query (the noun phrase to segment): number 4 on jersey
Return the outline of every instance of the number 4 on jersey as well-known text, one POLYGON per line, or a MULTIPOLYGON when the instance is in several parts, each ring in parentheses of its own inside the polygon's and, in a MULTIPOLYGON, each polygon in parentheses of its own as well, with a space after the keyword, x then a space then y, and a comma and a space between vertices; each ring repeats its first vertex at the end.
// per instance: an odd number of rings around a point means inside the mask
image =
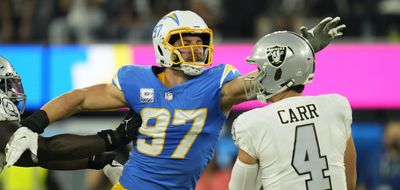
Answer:
POLYGON ((308 190, 314 190, 331 189, 331 180, 329 176, 325 176, 324 171, 329 170, 328 166, 327 157, 321 155, 316 132, 314 124, 307 124, 305 125, 297 126, 296 129, 294 145, 292 159, 291 163, 298 175, 304 175, 309 174, 310 178, 306 180, 306 186, 308 190))

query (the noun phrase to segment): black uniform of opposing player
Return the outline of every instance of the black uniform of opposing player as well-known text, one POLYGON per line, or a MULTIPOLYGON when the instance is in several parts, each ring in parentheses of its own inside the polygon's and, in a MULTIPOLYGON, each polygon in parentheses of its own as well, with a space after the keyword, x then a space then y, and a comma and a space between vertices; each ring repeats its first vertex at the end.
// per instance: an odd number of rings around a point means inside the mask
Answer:
POLYGON ((42 137, 22 125, 25 124, 35 125, 36 122, 46 122, 43 118, 45 113, 38 111, 24 120, 20 124, 20 116, 25 106, 26 99, 21 82, 21 79, 8 61, 0 56, 0 153, 0 173, 4 166, 6 159, 5 151, 7 144, 14 146, 20 143, 30 143, 35 151, 25 151, 19 159, 19 155, 11 155, 14 153, 10 152, 6 155, 10 158, 15 157, 16 165, 21 166, 39 166, 50 169, 57 169, 68 170, 90 168, 95 169, 99 169, 112 162, 114 155, 110 154, 106 154, 98 155, 104 152, 113 150, 132 141, 136 133, 142 122, 140 116, 131 110, 126 116, 116 130, 104 130, 97 133, 97 135, 89 135, 85 136, 68 134, 63 134, 50 137, 42 137), (13 143, 9 142, 16 141, 13 143))

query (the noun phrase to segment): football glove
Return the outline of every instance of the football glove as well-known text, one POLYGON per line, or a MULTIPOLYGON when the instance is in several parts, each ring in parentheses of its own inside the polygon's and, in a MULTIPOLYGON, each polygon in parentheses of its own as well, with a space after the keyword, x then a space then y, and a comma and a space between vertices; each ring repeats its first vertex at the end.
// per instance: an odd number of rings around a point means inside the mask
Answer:
POLYGON ((114 185, 118 182, 120 177, 121 177, 123 168, 123 165, 122 165, 118 162, 114 160, 113 160, 111 164, 107 164, 103 169, 104 174, 108 177, 108 178, 111 182, 113 186, 114 185))
POLYGON ((343 35, 342 31, 346 28, 345 24, 338 25, 340 24, 340 17, 336 17, 332 19, 331 17, 326 17, 328 18, 323 19, 318 25, 313 28, 309 30, 304 26, 303 25, 300 29, 302 36, 308 40, 312 46, 315 52, 316 52, 322 49, 328 45, 334 38, 339 37, 343 35))
POLYGON ((88 158, 88 164, 87 168, 91 169, 95 169, 98 170, 102 169, 107 165, 112 164, 113 161, 117 154, 113 153, 103 153, 101 154, 95 155, 88 158))
POLYGON ((11 166, 15 164, 21 156, 26 150, 30 150, 31 154, 31 157, 33 162, 37 162, 38 160, 37 156, 38 144, 38 134, 33 132, 29 129, 26 127, 21 127, 16 131, 14 132, 7 144, 5 149, 6 159, 6 164, 7 166, 11 166))
POLYGON ((109 151, 114 150, 122 145, 125 145, 134 140, 136 140, 136 135, 140 126, 142 125, 142 120, 140 115, 131 109, 130 109, 128 113, 123 120, 119 125, 116 130, 103 130, 97 133, 97 135, 104 139, 106 143, 106 150, 109 151))

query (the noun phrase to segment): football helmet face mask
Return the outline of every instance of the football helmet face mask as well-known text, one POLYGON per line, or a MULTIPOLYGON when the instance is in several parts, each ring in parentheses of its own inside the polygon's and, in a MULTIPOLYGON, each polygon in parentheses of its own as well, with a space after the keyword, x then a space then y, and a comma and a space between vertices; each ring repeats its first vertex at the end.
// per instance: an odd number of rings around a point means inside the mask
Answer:
POLYGON ((315 58, 314 51, 308 41, 304 38, 294 33, 285 31, 280 31, 269 34, 260 39, 256 44, 251 55, 247 59, 248 64, 256 64, 259 71, 258 76, 245 78, 245 90, 247 98, 252 98, 256 96, 258 100, 265 103, 273 96, 293 86, 302 85, 309 83, 313 80, 315 65, 315 58))
POLYGON ((21 77, 17 74, 15 70, 12 66, 7 60, 0 56, 0 92, 3 93, 18 107, 20 114, 22 114, 25 108, 26 104, 26 97, 21 81, 21 77))
POLYGON ((158 22, 153 31, 152 39, 157 63, 164 67, 182 70, 186 75, 193 76, 200 75, 203 71, 205 66, 211 65, 214 48, 213 45, 213 32, 199 15, 191 11, 173 11, 165 16, 158 22), (184 38, 186 36, 193 36, 201 38, 202 43, 192 44, 194 43, 186 44, 184 38), (190 53, 189 58, 182 56, 182 52, 190 53), (173 46, 177 40, 180 40, 179 46, 173 46))

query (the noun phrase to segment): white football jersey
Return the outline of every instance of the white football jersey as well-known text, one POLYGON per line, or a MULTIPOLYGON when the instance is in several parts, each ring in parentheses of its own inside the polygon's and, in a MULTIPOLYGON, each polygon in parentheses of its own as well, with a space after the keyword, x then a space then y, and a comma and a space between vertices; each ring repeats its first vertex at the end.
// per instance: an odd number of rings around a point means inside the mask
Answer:
POLYGON ((0 121, 19 121, 20 119, 20 115, 19 111, 17 107, 5 94, 1 93, 0 94, 0 121))
POLYGON ((346 189, 346 182, 344 161, 344 157, 347 141, 351 135, 352 112, 349 103, 345 97, 335 94, 312 96, 301 96, 291 97, 261 108, 251 110, 240 115, 233 124, 232 133, 235 142, 240 148, 259 161, 259 166, 260 176, 264 189, 277 189, 281 190, 291 189, 308 190, 320 189, 346 189))

